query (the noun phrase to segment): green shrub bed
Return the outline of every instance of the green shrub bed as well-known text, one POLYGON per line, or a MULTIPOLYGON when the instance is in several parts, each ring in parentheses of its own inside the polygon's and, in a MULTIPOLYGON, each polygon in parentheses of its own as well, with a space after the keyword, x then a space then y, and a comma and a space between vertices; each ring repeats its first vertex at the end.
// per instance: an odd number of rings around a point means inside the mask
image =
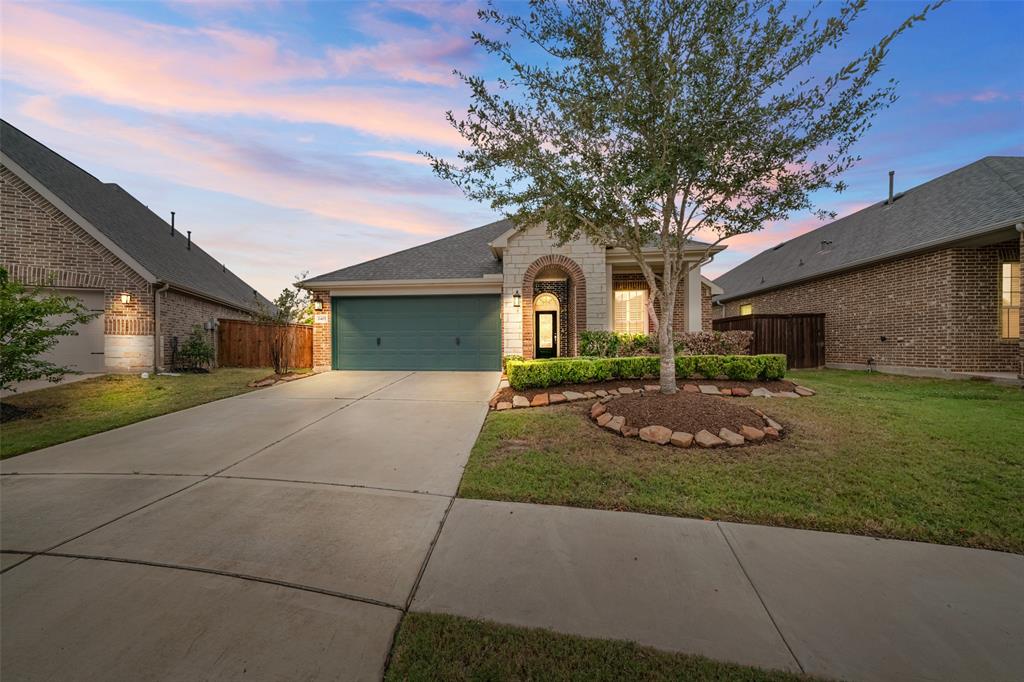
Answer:
MULTIPOLYGON (((543 388, 554 385, 592 383, 617 379, 636 379, 658 376, 660 358, 656 356, 632 357, 583 357, 522 361, 510 360, 505 364, 510 386, 514 389, 543 388)), ((777 380, 784 377, 787 368, 785 355, 767 354, 763 355, 678 355, 675 360, 677 377, 683 379, 695 376, 710 379, 724 377, 733 380, 777 380)))

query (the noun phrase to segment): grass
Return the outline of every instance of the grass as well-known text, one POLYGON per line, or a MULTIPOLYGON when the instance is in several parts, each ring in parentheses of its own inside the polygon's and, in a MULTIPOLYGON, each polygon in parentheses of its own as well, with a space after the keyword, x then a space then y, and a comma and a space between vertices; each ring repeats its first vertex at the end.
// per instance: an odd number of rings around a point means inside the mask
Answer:
POLYGON ((523 680, 554 681, 683 680, 727 682, 786 682, 813 679, 808 677, 714 661, 703 657, 663 652, 626 642, 588 639, 541 630, 506 626, 446 615, 410 613, 404 618, 397 636, 390 665, 385 676, 385 680, 523 680))
POLYGON ((185 374, 176 377, 164 376, 142 379, 135 375, 108 375, 3 398, 3 402, 29 412, 25 416, 3 423, 0 441, 0 458, 5 458, 75 439, 252 390, 246 385, 252 380, 265 377, 273 371, 265 368, 222 368, 208 374, 185 374))
POLYGON ((874 374, 825 370, 790 373, 820 392, 814 398, 795 400, 743 399, 761 407, 787 427, 787 436, 782 442, 736 450, 708 450, 664 448, 615 436, 597 428, 584 415, 590 404, 490 413, 472 453, 459 491, 461 497, 545 503, 786 526, 986 548, 1024 553, 1024 393, 1021 389, 976 382, 921 379, 874 374))

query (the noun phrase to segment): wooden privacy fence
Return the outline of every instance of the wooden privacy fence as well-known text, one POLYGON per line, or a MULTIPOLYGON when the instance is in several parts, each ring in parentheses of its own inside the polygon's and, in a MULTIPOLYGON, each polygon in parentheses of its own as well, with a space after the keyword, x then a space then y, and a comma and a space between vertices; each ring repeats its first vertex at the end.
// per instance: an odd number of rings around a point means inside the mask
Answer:
POLYGON ((297 368, 312 367, 312 326, 297 324, 281 326, 229 319, 219 319, 217 357, 218 365, 222 367, 272 367, 271 342, 276 333, 284 334, 289 366, 297 368))
POLYGON ((713 320, 713 330, 718 331, 752 331, 754 335, 750 352, 754 354, 770 353, 785 354, 789 368, 812 368, 825 366, 825 314, 754 314, 717 319, 713 320))

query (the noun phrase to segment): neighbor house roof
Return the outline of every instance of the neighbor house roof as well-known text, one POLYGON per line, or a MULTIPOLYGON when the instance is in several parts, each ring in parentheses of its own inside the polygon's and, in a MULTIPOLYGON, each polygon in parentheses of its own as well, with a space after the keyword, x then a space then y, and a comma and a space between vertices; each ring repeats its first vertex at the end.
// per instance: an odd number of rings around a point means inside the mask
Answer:
POLYGON ((421 245, 305 280, 302 284, 311 285, 355 281, 464 279, 482 278, 487 275, 501 275, 502 265, 492 252, 489 244, 511 228, 512 224, 509 220, 501 220, 421 245))
POLYGON ((714 280, 725 291, 719 300, 726 301, 883 260, 923 251, 1005 230, 1024 219, 1024 157, 1005 157, 989 156, 897 195, 892 205, 885 199, 866 208, 764 251, 714 280))
POLYGON ((4 156, 101 233, 142 270, 140 274, 154 280, 246 310, 254 310, 257 297, 265 306, 270 303, 245 282, 193 242, 190 249, 186 248, 186 236, 179 232, 171 233, 170 225, 118 185, 103 182, 5 121, 0 121, 0 151, 4 156))

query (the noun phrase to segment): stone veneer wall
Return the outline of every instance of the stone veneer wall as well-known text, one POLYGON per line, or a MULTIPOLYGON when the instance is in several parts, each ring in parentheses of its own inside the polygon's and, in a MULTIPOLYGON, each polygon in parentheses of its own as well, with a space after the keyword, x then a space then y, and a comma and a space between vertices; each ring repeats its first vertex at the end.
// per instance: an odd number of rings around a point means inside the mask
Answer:
POLYGON ((945 249, 877 264, 725 303, 723 316, 737 316, 741 305, 751 303, 754 313, 826 313, 826 363, 864 365, 871 357, 875 366, 967 371, 1020 371, 1022 347, 1019 341, 999 338, 999 263, 1005 258, 1021 258, 1019 240, 978 248, 945 249))
POLYGON ((502 299, 503 355, 523 355, 523 311, 513 305, 513 293, 519 289, 525 298, 529 294, 522 291, 524 277, 529 267, 540 257, 554 254, 565 256, 574 261, 583 272, 586 282, 586 329, 608 329, 608 302, 607 277, 604 247, 596 246, 585 240, 577 240, 560 246, 548 235, 544 226, 540 225, 523 230, 509 238, 503 257, 503 288, 502 299))

